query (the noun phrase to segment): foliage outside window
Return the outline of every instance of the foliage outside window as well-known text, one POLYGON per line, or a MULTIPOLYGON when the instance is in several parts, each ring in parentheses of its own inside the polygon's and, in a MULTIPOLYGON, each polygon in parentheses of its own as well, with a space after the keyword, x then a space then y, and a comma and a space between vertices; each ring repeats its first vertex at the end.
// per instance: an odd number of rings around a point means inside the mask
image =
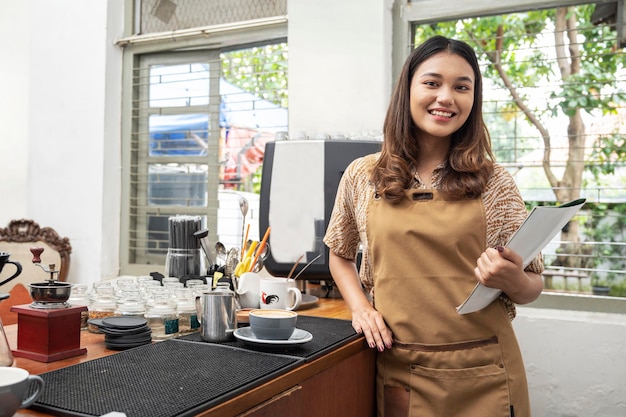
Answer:
POLYGON ((433 35, 438 34, 466 41, 475 48, 481 64, 485 83, 484 114, 498 162, 508 167, 515 177, 526 200, 535 204, 552 204, 586 197, 589 203, 581 220, 572 222, 562 231, 560 247, 546 260, 561 268, 587 271, 596 280, 610 281, 613 287, 625 286, 623 246, 619 245, 625 216, 626 191, 623 187, 626 170, 626 122, 626 75, 624 51, 618 44, 614 21, 596 19, 594 3, 578 6, 472 18, 414 26, 415 45, 433 35), (607 220, 607 203, 615 216, 611 222, 607 220), (525 175, 533 169, 535 176, 525 175))

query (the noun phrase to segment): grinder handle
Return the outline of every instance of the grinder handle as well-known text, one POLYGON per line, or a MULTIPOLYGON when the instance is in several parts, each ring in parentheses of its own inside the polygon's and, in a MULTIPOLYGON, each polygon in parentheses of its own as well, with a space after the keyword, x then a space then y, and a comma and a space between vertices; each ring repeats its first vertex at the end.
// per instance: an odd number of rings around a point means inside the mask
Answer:
POLYGON ((30 248, 30 250, 33 255, 32 263, 41 263, 41 259, 40 257, 43 252, 44 252, 44 248, 40 247, 34 247, 30 248))

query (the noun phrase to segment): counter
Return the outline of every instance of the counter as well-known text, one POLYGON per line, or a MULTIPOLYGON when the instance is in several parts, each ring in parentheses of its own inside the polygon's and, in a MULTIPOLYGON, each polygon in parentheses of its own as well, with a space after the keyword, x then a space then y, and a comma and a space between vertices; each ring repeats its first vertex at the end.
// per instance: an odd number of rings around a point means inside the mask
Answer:
MULTIPOLYGON (((306 359, 295 358, 289 365, 275 375, 271 374, 245 391, 234 393, 229 397, 193 414, 203 416, 242 416, 255 417, 288 415, 309 416, 373 416, 374 412, 375 351, 367 347, 363 337, 356 336, 344 343, 306 359)), ((40 374, 114 355, 120 351, 108 350, 104 345, 104 336, 83 331, 81 335, 81 346, 87 349, 87 354, 54 362, 46 363, 38 362, 23 358, 15 358, 15 366, 26 369, 33 374, 40 374)), ((331 299, 321 298, 314 307, 299 311, 300 316, 306 316, 349 320, 350 316, 342 299, 331 299)), ((16 347, 17 327, 13 325, 5 328, 12 349, 16 347)), ((42 416, 47 414, 29 409, 18 411, 17 416, 42 416)), ((192 342, 170 341, 174 343, 190 343, 192 342)), ((163 349, 169 345, 162 344, 163 349)), ((219 345, 212 349, 220 349, 219 345)))

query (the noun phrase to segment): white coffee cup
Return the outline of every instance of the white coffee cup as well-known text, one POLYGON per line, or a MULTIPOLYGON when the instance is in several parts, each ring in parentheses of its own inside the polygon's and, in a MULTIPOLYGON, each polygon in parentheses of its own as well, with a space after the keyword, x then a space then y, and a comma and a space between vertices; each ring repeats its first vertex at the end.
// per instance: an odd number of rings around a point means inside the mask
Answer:
POLYGON ((261 278, 259 285, 260 292, 259 297, 260 309, 275 309, 294 310, 298 308, 302 301, 302 296, 300 290, 296 286, 295 279, 270 277, 272 278, 261 278))
POLYGON ((24 408, 33 404, 43 391, 44 383, 42 378, 35 375, 31 375, 25 369, 14 367, 3 367, 0 367, 0 417, 11 417, 16 413, 19 408, 24 408), (36 384, 35 392, 26 399, 25 396, 31 383, 36 384))

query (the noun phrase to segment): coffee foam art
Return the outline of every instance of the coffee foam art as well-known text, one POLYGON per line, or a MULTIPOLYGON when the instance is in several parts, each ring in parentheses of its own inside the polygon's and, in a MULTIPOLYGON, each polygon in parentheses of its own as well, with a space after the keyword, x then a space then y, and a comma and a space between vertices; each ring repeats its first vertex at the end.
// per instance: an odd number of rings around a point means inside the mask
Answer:
POLYGON ((292 317, 297 316, 297 313, 292 311, 282 310, 254 310, 249 313, 250 314, 255 315, 261 317, 272 317, 281 318, 292 317))

